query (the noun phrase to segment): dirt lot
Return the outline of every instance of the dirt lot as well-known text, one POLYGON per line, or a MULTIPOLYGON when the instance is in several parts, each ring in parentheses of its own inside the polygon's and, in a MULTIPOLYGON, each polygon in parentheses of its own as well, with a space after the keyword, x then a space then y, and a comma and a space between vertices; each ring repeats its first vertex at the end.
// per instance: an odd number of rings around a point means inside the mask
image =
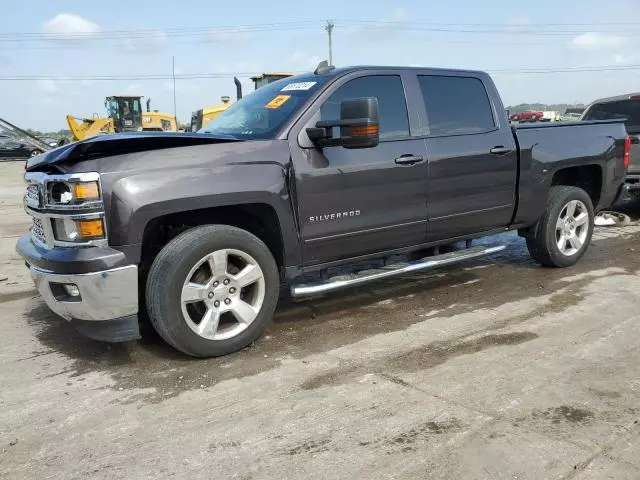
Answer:
POLYGON ((530 262, 522 241, 510 233, 486 241, 508 243, 508 250, 491 258, 304 303, 280 305, 276 322, 254 347, 224 358, 196 361, 176 353, 151 334, 138 343, 106 345, 83 338, 64 321, 49 313, 31 286, 26 270, 13 250, 17 235, 28 225, 21 206, 23 162, 0 165, 0 479, 96 479, 225 478, 412 479, 417 478, 488 479, 593 478, 638 479, 640 468, 640 325, 638 313, 640 282, 640 226, 599 228, 589 251, 579 266, 566 270, 543 269, 530 262))

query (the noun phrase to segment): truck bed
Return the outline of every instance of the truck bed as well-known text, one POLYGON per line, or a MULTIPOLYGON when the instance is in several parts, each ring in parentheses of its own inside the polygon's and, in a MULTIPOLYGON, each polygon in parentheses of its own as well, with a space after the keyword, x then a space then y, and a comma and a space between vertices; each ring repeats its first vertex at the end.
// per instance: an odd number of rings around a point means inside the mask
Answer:
POLYGON ((622 120, 599 120, 595 121, 561 122, 517 125, 513 125, 512 129, 519 148, 520 164, 518 187, 518 206, 514 224, 529 223, 538 217, 540 209, 539 202, 541 198, 547 198, 548 190, 553 183, 555 171, 573 168, 590 167, 589 174, 594 185, 594 191, 602 192, 598 202, 593 204, 596 210, 609 206, 617 194, 617 188, 625 174, 622 158, 623 154, 623 144, 621 140, 626 134, 622 120))

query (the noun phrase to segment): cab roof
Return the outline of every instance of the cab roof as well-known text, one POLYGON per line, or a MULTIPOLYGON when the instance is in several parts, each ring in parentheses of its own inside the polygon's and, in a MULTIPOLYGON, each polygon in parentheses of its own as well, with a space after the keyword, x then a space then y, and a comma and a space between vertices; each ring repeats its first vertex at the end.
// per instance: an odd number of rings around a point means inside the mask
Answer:
POLYGON ((409 72, 414 71, 428 71, 434 73, 448 74, 453 73, 459 74, 482 75, 488 75, 485 71, 478 70, 459 69, 424 67, 390 66, 363 65, 353 66, 335 68, 331 68, 327 70, 322 70, 320 73, 308 72, 295 75, 308 77, 316 75, 322 77, 337 77, 354 72, 361 71, 405 71, 409 72))
POLYGON ((598 99, 592 102, 590 105, 596 104, 628 100, 640 100, 640 92, 635 92, 637 93, 632 93, 619 95, 615 96, 598 99))

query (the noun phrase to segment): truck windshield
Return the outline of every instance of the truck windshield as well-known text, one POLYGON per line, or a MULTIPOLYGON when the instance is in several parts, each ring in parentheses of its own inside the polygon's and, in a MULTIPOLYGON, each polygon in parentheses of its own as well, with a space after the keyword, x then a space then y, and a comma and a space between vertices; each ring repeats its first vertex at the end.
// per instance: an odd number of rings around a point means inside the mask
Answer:
POLYGON ((620 119, 625 119, 626 126, 629 133, 640 133, 640 100, 620 100, 622 101, 607 102, 595 104, 591 107, 584 117, 584 120, 597 120, 620 119))
POLYGON ((198 132, 210 134, 230 136, 240 139, 269 139, 274 138, 278 130, 294 113, 305 102, 316 92, 321 84, 325 82, 326 78, 315 76, 308 76, 283 79, 266 85, 251 93, 238 102, 234 104, 198 132))

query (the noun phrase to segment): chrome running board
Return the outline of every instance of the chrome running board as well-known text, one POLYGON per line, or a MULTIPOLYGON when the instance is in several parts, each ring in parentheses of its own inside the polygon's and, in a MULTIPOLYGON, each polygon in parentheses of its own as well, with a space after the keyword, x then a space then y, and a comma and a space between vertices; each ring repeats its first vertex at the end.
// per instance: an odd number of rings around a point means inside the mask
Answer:
POLYGON ((316 283, 293 285, 290 290, 294 299, 322 294, 367 283, 372 281, 379 280, 423 270, 432 269, 495 253, 506 249, 505 245, 486 247, 475 247, 439 255, 427 257, 417 261, 396 265, 390 265, 382 268, 365 270, 350 274, 330 278, 325 281, 316 283))

